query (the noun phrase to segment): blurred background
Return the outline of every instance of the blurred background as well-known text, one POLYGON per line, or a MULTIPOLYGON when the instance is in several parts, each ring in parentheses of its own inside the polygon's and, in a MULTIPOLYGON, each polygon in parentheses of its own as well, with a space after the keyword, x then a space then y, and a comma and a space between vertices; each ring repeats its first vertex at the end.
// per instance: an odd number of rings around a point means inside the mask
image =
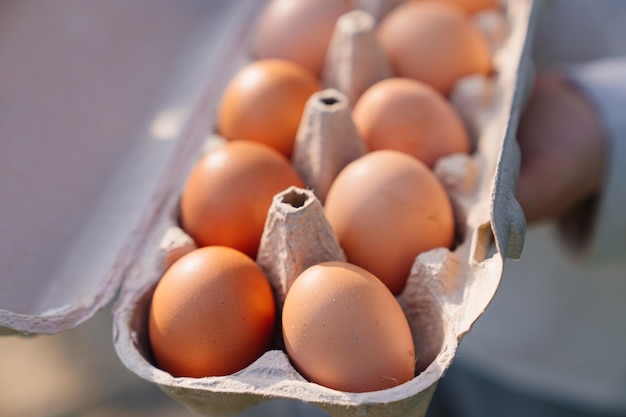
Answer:
MULTIPOLYGON (((0 171, 1 175, 16 175, 3 178, 2 184, 15 188, 28 179, 29 164, 46 160, 47 149, 59 143, 77 143, 83 146, 100 146, 104 149, 125 149, 123 142, 135 140, 150 130, 151 137, 161 140, 173 139, 179 134, 213 67, 225 26, 236 27, 243 2, 212 0, 54 0, 0 0, 0 171), (184 79, 173 90, 163 88, 172 74, 184 79), (165 104, 176 103, 176 112, 164 113, 165 104), (24 150, 39 152, 35 159, 24 150), (17 152, 19 160, 7 160, 17 152)), ((194 416, 182 405, 170 399, 156 387, 127 370, 118 358, 112 345, 112 317, 108 306, 78 328, 50 336, 0 336, 0 417, 7 417, 175 417, 194 416)), ((48 260, 54 261, 54 241, 48 242, 35 232, 28 237, 38 251, 30 265, 12 265, 14 259, 1 266, 3 287, 19 284, 26 292, 73 291, 47 282, 51 272, 48 260), (11 267, 32 271, 21 282, 11 282, 11 267), (34 291, 39 286, 44 286, 44 291, 34 291)), ((313 407, 303 407, 292 401, 268 402, 249 410, 245 415, 325 415, 313 407)), ((79 158, 90 156, 93 160, 86 165, 105 174, 110 167, 97 161, 98 153, 79 147, 71 150, 79 158)), ((11 212, 12 203, 3 192, 0 213, 11 212)), ((87 189, 75 194, 87 200, 98 192, 87 189)), ((62 221, 71 226, 77 219, 67 212, 62 221)), ((63 201, 63 190, 52 189, 57 201, 63 201)), ((10 219, 5 216, 0 227, 3 232, 10 219)), ((1 297, 6 302, 8 293, 1 297)))
POLYGON ((109 311, 103 311, 76 329, 51 336, 0 336, 0 416, 7 417, 114 417, 185 417, 195 415, 182 405, 170 399, 154 385, 142 380, 124 367, 115 353, 112 342, 112 321, 109 311))

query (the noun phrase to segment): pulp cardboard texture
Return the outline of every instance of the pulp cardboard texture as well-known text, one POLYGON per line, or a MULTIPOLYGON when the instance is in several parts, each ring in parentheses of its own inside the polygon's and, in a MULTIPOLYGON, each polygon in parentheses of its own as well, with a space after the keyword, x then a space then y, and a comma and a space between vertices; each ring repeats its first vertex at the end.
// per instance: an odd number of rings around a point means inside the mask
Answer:
MULTIPOLYGON (((147 20, 154 15, 129 7, 121 20, 122 33, 113 35, 111 29, 98 24, 81 39, 72 38, 81 26, 56 31, 67 34, 64 40, 74 48, 35 44, 46 36, 32 29, 31 43, 23 42, 16 47, 3 50, 3 69, 10 61, 23 62, 25 56, 37 56, 26 66, 47 68, 34 59, 51 61, 65 60, 63 72, 48 75, 56 78, 54 89, 37 90, 38 83, 45 87, 47 82, 35 79, 12 80, 10 71, 3 72, 3 87, 21 82, 30 84, 30 88, 16 87, 34 97, 20 97, 11 108, 22 110, 13 117, 31 129, 17 127, 18 135, 2 126, 0 158, 0 333, 51 334, 76 327, 110 302, 118 290, 124 273, 132 264, 163 198, 178 188, 176 173, 190 164, 202 142, 198 134, 189 134, 192 129, 207 131, 212 127, 212 107, 233 70, 239 65, 239 55, 232 53, 243 49, 243 39, 260 3, 254 0, 232 2, 215 0, 191 17, 189 4, 180 15, 170 12, 168 23, 156 36, 152 27, 133 20, 129 16, 145 15, 147 20), (89 106, 98 98, 110 99, 106 89, 126 88, 125 93, 113 92, 110 97, 127 96, 127 102, 137 105, 134 95, 149 94, 154 98, 154 108, 136 109, 124 105, 118 110, 142 119, 131 122, 121 115, 116 119, 105 113, 94 115, 91 110, 69 115, 61 111, 35 113, 21 102, 38 104, 46 101, 37 95, 48 92, 71 101, 68 107, 89 106), (188 113, 192 114, 182 134, 173 139, 168 131, 188 113), (128 123, 129 136, 110 136, 113 124, 128 123), (57 92, 64 86, 72 91, 81 89, 98 96, 90 97, 81 91, 73 95, 57 92), (86 87, 80 81, 92 82, 102 81, 103 86, 86 87), (83 118, 95 119, 102 131, 89 131, 94 122, 83 118), (85 56, 95 61, 88 65, 76 58, 85 56), (19 131, 38 132, 32 137, 22 137, 19 131), (40 128, 32 113, 42 116, 40 128), (192 106, 203 109, 194 117, 192 106), (134 61, 133 66, 113 60, 134 61), (57 50, 68 51, 63 55, 53 55, 57 50), (159 89, 147 93, 156 83, 159 89), (112 48, 116 41, 125 45, 112 48), (158 45, 150 44, 150 40, 162 42, 158 45), (126 80, 131 75, 140 79, 126 80)), ((73 7, 79 18, 90 16, 81 7, 73 7)), ((16 68, 17 76, 39 72, 16 68)), ((64 103, 60 101, 53 106, 62 110, 64 103)), ((99 13, 111 13, 106 7, 99 13)))
MULTIPOLYGON (((417 256, 406 287, 398 299, 409 320, 416 347, 416 376, 411 381, 384 391, 361 393, 340 392, 306 381, 292 366, 281 348, 271 349, 249 367, 227 377, 175 378, 153 365, 147 335, 147 315, 152 292, 165 267, 176 256, 195 246, 177 228, 177 202, 186 176, 204 147, 220 141, 210 137, 214 132, 213 114, 222 89, 234 71, 248 60, 247 42, 260 2, 243 2, 229 7, 220 34, 222 47, 211 62, 212 73, 182 134, 166 151, 151 151, 145 140, 133 145, 94 206, 76 240, 63 249, 67 252, 39 292, 36 282, 21 282, 18 275, 2 282, 0 324, 5 332, 52 333, 75 327, 112 300, 119 287, 114 308, 114 345, 123 364, 137 375, 158 385, 162 391, 203 415, 232 415, 269 398, 289 398, 314 403, 333 416, 424 415, 439 379, 453 360, 459 342, 486 308, 497 290, 505 259, 520 257, 525 229, 524 217, 513 195, 521 158, 514 138, 519 116, 531 83, 532 65, 528 53, 538 3, 532 0, 508 0, 505 9, 508 33, 494 53, 495 73, 493 78, 478 80, 473 76, 461 81, 451 99, 468 124, 474 125, 475 149, 471 155, 455 155, 442 159, 434 169, 448 192, 455 210, 459 238, 454 250, 439 248, 417 256), (120 198, 134 208, 122 219, 114 213, 120 198), (127 177, 139 168, 145 175, 127 177)), ((317 231, 328 249, 318 259, 339 258, 343 256, 321 215, 321 206, 314 194, 305 190, 289 190, 274 199, 258 260, 272 278, 274 289, 282 297, 295 273, 313 260, 284 255, 286 231, 317 231)), ((3 239, 3 263, 8 262, 11 252, 6 249, 20 237, 17 233, 3 239)), ((299 252, 309 251, 304 244, 299 252)))

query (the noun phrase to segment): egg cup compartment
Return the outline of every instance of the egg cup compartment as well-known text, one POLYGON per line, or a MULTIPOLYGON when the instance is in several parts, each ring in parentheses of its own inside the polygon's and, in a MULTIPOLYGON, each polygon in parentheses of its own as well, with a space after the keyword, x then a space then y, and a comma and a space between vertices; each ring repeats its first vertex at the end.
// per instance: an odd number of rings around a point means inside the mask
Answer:
MULTIPOLYGON (((197 378, 176 378, 154 366, 147 335, 147 317, 152 293, 166 266, 196 245, 178 227, 178 191, 174 191, 163 205, 160 218, 152 227, 146 242, 163 242, 156 260, 153 246, 146 246, 137 261, 131 278, 127 279, 114 310, 114 341, 117 352, 126 367, 141 377, 157 385, 167 394, 195 411, 205 415, 233 415, 270 398, 289 398, 315 404, 333 416, 353 416, 424 415, 438 382, 453 359, 459 342, 488 305, 498 287, 505 257, 519 257, 524 235, 524 218, 514 198, 515 182, 519 166, 519 153, 514 136, 518 117, 528 85, 526 81, 530 66, 525 58, 535 2, 528 0, 510 0, 507 4, 509 34, 494 58, 498 64, 494 78, 476 80, 473 76, 459 82, 453 101, 468 124, 473 123, 475 141, 472 155, 452 155, 439 161, 433 170, 448 192, 455 211, 458 243, 452 250, 441 248, 423 253, 416 258, 405 288, 397 298, 409 322, 416 347, 416 375, 411 381, 387 390, 362 393, 340 392, 306 381, 292 366, 278 338, 273 347, 245 369, 228 376, 197 378)), ((324 222, 321 202, 308 190, 287 190, 275 197, 257 260, 269 276, 280 307, 290 282, 306 264, 342 258, 343 254, 328 229, 319 234, 327 244, 314 246, 331 248, 311 257, 309 239, 324 222), (305 238, 299 238, 296 251, 285 239, 285 234, 294 230, 294 223, 305 238)), ((303 119, 297 142, 313 149, 322 149, 315 142, 320 129, 331 126, 330 131, 344 133, 352 128, 345 122, 347 106, 340 92, 327 89, 310 101, 316 112, 312 120, 303 119)), ((294 157, 296 161, 306 155, 299 165, 327 163, 327 157, 307 150, 294 157)), ((366 22, 364 26, 347 26, 368 29, 368 19, 358 12, 353 12, 350 22, 366 22)), ((357 157, 361 151, 357 146, 334 170, 357 157)), ((213 135, 204 149, 219 145, 222 139, 213 135)), ((307 185, 314 189, 313 183, 328 184, 328 179, 312 178, 307 185)), ((207 135, 198 130, 194 135, 207 135)), ((350 36, 350 42, 359 37, 350 36)))
MULTIPOLYGON (((446 336, 446 317, 438 298, 431 295, 438 289, 425 290, 422 286, 436 283, 438 276, 428 280, 413 279, 399 298, 409 320, 414 335, 418 357, 416 372, 418 376, 408 383, 390 389, 367 393, 351 393, 341 392, 306 381, 292 365, 278 336, 273 347, 245 369, 228 376, 199 378, 176 378, 154 366, 147 331, 148 312, 154 287, 161 276, 169 250, 162 250, 159 265, 152 270, 153 281, 142 288, 137 288, 122 297, 115 311, 115 347, 128 368, 140 376, 156 384, 167 394, 195 411, 205 415, 233 415, 261 401, 271 398, 290 398, 315 404, 333 416, 348 416, 357 415, 367 409, 368 415, 389 415, 390 410, 401 415, 408 413, 425 413, 436 383, 431 377, 438 375, 439 365, 430 371, 431 363, 440 352, 446 336), (405 400, 407 388, 413 392, 410 401, 405 400), (421 375, 428 376, 424 381, 421 375)), ((258 256, 261 265, 267 271, 280 306, 291 280, 308 266, 327 260, 343 260, 343 253, 323 216, 321 203, 310 190, 292 187, 276 195, 269 215, 263 243, 258 256), (286 238, 284 230, 299 233, 297 241, 286 238)))

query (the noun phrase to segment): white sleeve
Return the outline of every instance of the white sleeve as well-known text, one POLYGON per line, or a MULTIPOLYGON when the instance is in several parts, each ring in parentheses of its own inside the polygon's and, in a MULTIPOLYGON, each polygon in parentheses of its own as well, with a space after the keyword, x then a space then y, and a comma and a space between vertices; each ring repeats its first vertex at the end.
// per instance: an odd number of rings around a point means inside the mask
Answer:
POLYGON ((585 258, 591 262, 612 260, 626 255, 626 56, 602 59, 581 64, 568 68, 569 75, 573 83, 588 97, 600 116, 608 142, 607 165, 604 188, 597 200, 592 215, 588 220, 587 236, 583 243, 585 258))

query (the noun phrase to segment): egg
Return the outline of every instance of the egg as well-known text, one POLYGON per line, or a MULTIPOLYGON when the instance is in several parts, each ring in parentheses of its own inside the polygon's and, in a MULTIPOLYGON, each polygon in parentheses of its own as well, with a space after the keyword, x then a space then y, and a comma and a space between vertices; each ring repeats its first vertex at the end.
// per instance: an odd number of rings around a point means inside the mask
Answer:
POLYGON ((439 0, 456 6, 468 13, 471 14, 485 10, 501 8, 501 4, 500 0, 439 0))
POLYGON ((287 354, 296 369, 308 380, 330 388, 346 392, 364 392, 381 390, 399 385, 412 379, 415 371, 415 353, 414 344, 407 320, 398 302, 381 281, 363 268, 343 262, 324 262, 308 268, 297 277, 286 296, 282 317, 283 335, 287 354))
POLYGON ((180 202, 180 220, 182 228, 200 246, 218 245, 231 247, 240 250, 252 258, 256 257, 266 218, 274 195, 290 186, 303 187, 302 181, 288 160, 282 154, 267 146, 252 142, 236 141, 226 143, 206 153, 195 165, 189 175, 183 189, 180 202))
POLYGON ((395 8, 385 16, 380 25, 377 34, 378 39, 396 75, 422 81, 434 87, 445 95, 449 94, 454 84, 459 78, 473 74, 481 74, 488 75, 491 71, 491 52, 487 40, 468 15, 458 8, 450 4, 438 1, 409 1, 395 8))
POLYGON ((416 158, 395 150, 381 150, 369 153, 346 166, 339 174, 331 186, 325 204, 325 213, 349 261, 371 272, 387 285, 393 294, 399 294, 405 286, 414 260, 420 253, 439 247, 449 247, 453 244, 455 232, 453 209, 444 188, 430 169, 416 158))
POLYGON ((252 47, 252 53, 258 59, 277 58, 290 60, 303 66, 319 78, 323 69, 327 48, 339 17, 353 9, 355 0, 271 0, 266 4, 257 21, 252 47))
POLYGON ((320 83, 308 70, 297 64, 284 60, 268 59, 253 62, 246 65, 233 76, 227 85, 219 103, 217 122, 218 132, 227 139, 251 141, 266 144, 290 158, 295 138, 306 103, 312 94, 322 89, 320 83))
POLYGON ((393 149, 407 153, 419 159, 431 168, 439 158, 455 153, 468 153, 470 149, 470 139, 463 121, 449 102, 439 91, 424 83, 406 78, 391 78, 379 82, 368 88, 355 105, 353 112, 354 123, 369 150, 393 149))
POLYGON ((273 294, 269 283, 259 266, 248 256, 232 248, 215 246, 197 249, 183 256, 168 269, 157 284, 152 299, 149 314, 149 338, 153 356, 158 367, 176 377, 196 377, 228 375, 244 368, 260 357, 268 348, 273 336, 276 315, 273 294))

